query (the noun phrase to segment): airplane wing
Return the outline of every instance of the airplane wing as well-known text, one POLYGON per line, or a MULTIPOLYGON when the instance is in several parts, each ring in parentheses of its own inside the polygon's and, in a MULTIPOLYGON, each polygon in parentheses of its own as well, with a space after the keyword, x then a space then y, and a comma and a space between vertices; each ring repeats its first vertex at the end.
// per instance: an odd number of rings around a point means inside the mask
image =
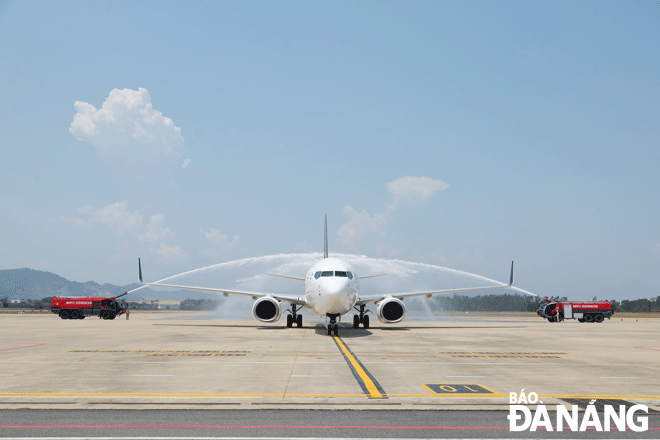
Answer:
POLYGON ((146 283, 142 282, 141 285, 174 288, 221 293, 228 295, 231 294, 249 296, 255 299, 268 296, 283 302, 287 302, 299 305, 306 305, 306 302, 303 296, 261 292, 241 291, 225 289, 202 287, 188 286, 153 283, 146 283))
POLYGON ((452 289, 424 291, 413 292, 393 293, 366 296, 360 295, 356 305, 362 305, 383 300, 383 299, 391 297, 399 299, 403 299, 407 297, 420 296, 425 296, 429 299, 432 295, 473 291, 484 290, 508 288, 512 288, 518 291, 535 296, 539 296, 535 294, 518 288, 513 288, 513 261, 511 267, 510 283, 492 286, 452 289))
POLYGON ((283 302, 288 302, 294 304, 303 306, 307 305, 304 296, 262 292, 242 291, 227 289, 203 287, 175 285, 158 283, 145 283, 143 282, 140 259, 138 259, 139 269, 139 279, 142 286, 150 286, 176 288, 191 290, 204 291, 211 292, 222 293, 226 296, 230 294, 249 296, 255 299, 263 297, 271 297, 283 302))

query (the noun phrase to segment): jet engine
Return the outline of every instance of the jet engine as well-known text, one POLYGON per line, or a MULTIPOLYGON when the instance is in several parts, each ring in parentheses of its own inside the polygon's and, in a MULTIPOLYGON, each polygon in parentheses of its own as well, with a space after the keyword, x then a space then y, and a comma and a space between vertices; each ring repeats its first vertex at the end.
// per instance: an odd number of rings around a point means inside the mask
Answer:
POLYGON ((263 297, 254 302, 252 311, 254 318, 262 322, 275 322, 279 320, 281 312, 280 302, 271 297, 263 297))
POLYGON ((386 298, 379 303, 377 309, 377 316, 380 321, 384 323, 397 323, 403 320, 406 315, 406 309, 404 303, 400 300, 396 298, 386 298))

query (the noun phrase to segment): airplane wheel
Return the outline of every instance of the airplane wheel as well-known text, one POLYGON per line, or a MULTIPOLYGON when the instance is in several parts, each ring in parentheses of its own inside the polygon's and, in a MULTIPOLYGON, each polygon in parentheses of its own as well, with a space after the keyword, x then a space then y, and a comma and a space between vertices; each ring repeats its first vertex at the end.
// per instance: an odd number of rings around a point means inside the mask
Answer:
POLYGON ((359 327, 360 322, 359 317, 358 315, 354 315, 353 322, 353 329, 358 329, 359 327))
POLYGON ((299 314, 297 317, 296 324, 297 324, 297 328, 302 328, 303 326, 303 319, 302 315, 299 314))
POLYGON ((594 321, 594 319, 593 315, 589 314, 585 314, 584 317, 585 322, 590 323, 594 321))
POLYGON ((369 327, 369 317, 368 315, 364 315, 362 324, 364 329, 368 329, 369 327))
POLYGON ((291 314, 287 315, 287 328, 291 328, 293 323, 293 318, 291 314))
POLYGON ((596 323, 600 323, 604 321, 604 318, 602 314, 597 314, 595 317, 595 321, 596 323))
POLYGON ((338 324, 335 324, 333 328, 333 331, 335 336, 339 336, 338 333, 338 324))
POLYGON ((69 314, 68 311, 64 310, 61 310, 59 314, 60 318, 64 319, 68 319, 69 314))
POLYGON ((332 325, 329 324, 328 327, 327 333, 330 337, 332 334, 332 325))

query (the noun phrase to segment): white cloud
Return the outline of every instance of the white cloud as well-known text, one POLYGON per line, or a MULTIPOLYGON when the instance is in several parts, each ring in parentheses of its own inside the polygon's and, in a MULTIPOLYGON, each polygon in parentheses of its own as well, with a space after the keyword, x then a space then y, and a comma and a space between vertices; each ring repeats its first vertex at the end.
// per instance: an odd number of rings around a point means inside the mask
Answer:
POLYGON ((120 236, 128 233, 132 239, 120 242, 118 246, 118 253, 114 256, 122 258, 138 252, 140 248, 134 245, 132 240, 137 238, 137 242, 145 245, 154 254, 159 256, 164 263, 171 263, 186 256, 179 246, 170 247, 167 242, 175 238, 176 234, 173 230, 166 226, 164 216, 159 214, 151 216, 145 230, 143 223, 143 216, 137 211, 132 212, 128 210, 128 201, 121 201, 96 210, 93 206, 86 206, 78 209, 78 212, 84 216, 83 218, 70 218, 62 216, 53 220, 61 223, 68 224, 78 227, 89 227, 95 224, 100 224, 106 226, 120 236))
POLYGON ((311 245, 305 241, 302 242, 297 243, 294 245, 294 249, 298 252, 308 252, 314 249, 311 245))
POLYGON ((181 128, 175 126, 172 120, 153 108, 151 97, 146 89, 140 87, 137 91, 129 89, 113 89, 101 107, 97 109, 89 103, 78 101, 73 104, 77 112, 68 130, 77 140, 87 142, 94 146, 101 157, 110 163, 122 174, 129 172, 157 170, 173 165, 184 152, 184 139, 181 135, 181 128))
POLYGON ((168 227, 165 226, 165 217, 162 215, 155 215, 151 217, 147 227, 147 231, 139 236, 139 240, 154 246, 158 243, 170 240, 174 238, 176 234, 168 227))
POLYGON ((163 243, 160 244, 156 251, 158 255, 160 255, 161 259, 166 262, 173 262, 180 259, 186 258, 186 256, 182 250, 179 246, 170 247, 163 243))
MULTIPOLYGON (((349 249, 353 248, 358 242, 371 240, 376 237, 385 236, 385 227, 393 212, 397 210, 401 201, 424 200, 449 187, 447 183, 441 180, 423 177, 406 176, 387 183, 387 188, 392 196, 390 203, 386 205, 385 213, 371 216, 364 210, 360 213, 350 206, 344 206, 344 213, 348 221, 340 227, 337 233, 339 243, 349 249)), ((377 244, 375 250, 380 254, 395 255, 401 252, 390 244, 381 242, 377 244)))
POLYGON ((84 215, 84 218, 70 218, 62 216, 54 220, 58 222, 72 225, 78 227, 89 227, 94 224, 101 224, 111 229, 118 235, 122 235, 127 232, 132 232, 137 231, 142 228, 143 218, 139 211, 130 212, 127 208, 127 201, 122 201, 97 209, 90 205, 78 209, 78 213, 84 215))
POLYGON ((450 186, 444 181, 425 177, 406 176, 387 183, 387 189, 392 195, 392 202, 386 207, 390 211, 397 209, 400 201, 411 200, 421 200, 430 198, 438 192, 446 189, 450 186))
POLYGON ((225 250, 230 248, 236 245, 240 241, 240 237, 238 235, 234 235, 233 239, 230 241, 227 234, 223 234, 220 229, 211 228, 208 232, 202 231, 207 241, 208 241, 215 247, 225 250))
POLYGON ((357 242, 374 236, 385 235, 384 227, 387 222, 387 214, 375 214, 371 216, 364 210, 360 213, 350 206, 346 205, 343 211, 344 215, 348 218, 348 222, 341 226, 337 233, 340 244, 348 248, 352 248, 357 242))
POLYGON ((181 165, 181 168, 184 169, 190 164, 192 160, 190 158, 186 158, 181 165))

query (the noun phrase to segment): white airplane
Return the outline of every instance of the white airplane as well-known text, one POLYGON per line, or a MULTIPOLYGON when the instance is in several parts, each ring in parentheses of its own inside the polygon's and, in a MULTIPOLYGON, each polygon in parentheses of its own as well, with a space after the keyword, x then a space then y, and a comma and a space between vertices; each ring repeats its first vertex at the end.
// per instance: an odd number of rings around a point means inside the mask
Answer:
POLYGON ((406 297, 423 296, 429 298, 436 294, 507 288, 513 286, 513 261, 511 266, 510 283, 504 285, 442 290, 434 290, 418 292, 386 293, 375 295, 360 295, 359 280, 382 276, 387 274, 359 276, 349 263, 341 259, 328 257, 327 218, 326 213, 324 232, 324 258, 311 266, 304 278, 286 275, 266 274, 304 282, 304 294, 297 295, 274 293, 242 291, 228 289, 186 286, 155 283, 144 283, 142 279, 141 263, 139 258, 139 278, 142 285, 185 289, 223 293, 226 296, 233 294, 250 296, 256 300, 252 309, 253 317, 262 322, 277 322, 282 314, 282 303, 291 303, 291 309, 287 317, 287 327, 291 328, 295 322, 297 328, 302 328, 302 316, 299 312, 302 307, 316 314, 325 315, 329 318, 328 335, 338 335, 338 322, 343 314, 355 309, 357 313, 353 318, 353 328, 358 329, 361 324, 364 329, 369 329, 369 318, 365 310, 366 304, 376 303, 377 307, 376 315, 381 322, 388 324, 397 323, 406 317, 406 308, 403 301, 406 297))

